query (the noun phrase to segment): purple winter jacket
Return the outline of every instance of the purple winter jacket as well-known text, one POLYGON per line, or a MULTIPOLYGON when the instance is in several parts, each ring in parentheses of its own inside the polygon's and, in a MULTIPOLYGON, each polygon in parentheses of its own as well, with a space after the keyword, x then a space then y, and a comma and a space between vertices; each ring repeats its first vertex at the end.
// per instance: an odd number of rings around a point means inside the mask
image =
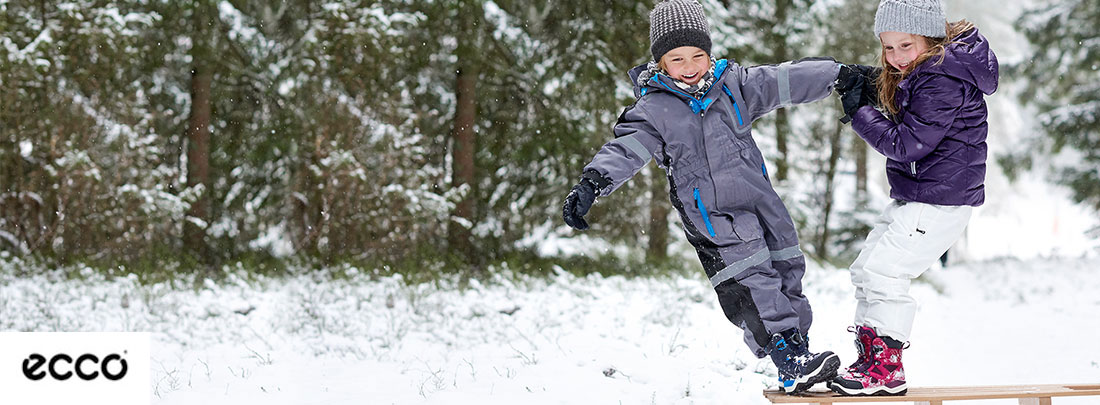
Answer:
POLYGON ((862 106, 853 117, 853 129, 873 148, 887 157, 887 174, 891 189, 890 196, 898 200, 943 205, 961 205, 980 206, 984 201, 984 186, 987 152, 987 109, 984 96, 993 94, 998 86, 999 68, 997 59, 988 42, 975 28, 961 35, 947 47, 943 62, 937 64, 938 56, 926 60, 901 81, 894 99, 900 110, 893 122, 871 106, 862 106))

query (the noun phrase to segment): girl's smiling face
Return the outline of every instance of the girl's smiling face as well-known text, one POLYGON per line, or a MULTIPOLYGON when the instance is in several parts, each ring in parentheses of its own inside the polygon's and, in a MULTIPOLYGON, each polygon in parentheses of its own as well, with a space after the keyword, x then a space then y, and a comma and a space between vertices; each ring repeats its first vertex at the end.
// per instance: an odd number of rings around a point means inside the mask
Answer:
POLYGON ((689 85, 693 85, 699 82, 703 76, 710 68, 710 57, 705 51, 700 48, 691 46, 682 46, 669 51, 662 57, 660 63, 662 68, 667 72, 670 77, 683 82, 689 85))
POLYGON ((887 62, 892 66, 902 72, 906 72, 911 67, 911 63, 930 48, 924 37, 912 34, 888 31, 880 33, 880 38, 883 48, 883 54, 887 62))

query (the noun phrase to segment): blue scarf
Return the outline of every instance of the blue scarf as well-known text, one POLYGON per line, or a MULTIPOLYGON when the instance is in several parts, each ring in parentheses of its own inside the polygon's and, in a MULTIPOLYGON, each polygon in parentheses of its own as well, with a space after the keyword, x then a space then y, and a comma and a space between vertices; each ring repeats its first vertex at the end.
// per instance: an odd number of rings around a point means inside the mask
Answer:
MULTIPOLYGON (((693 85, 688 84, 673 78, 673 83, 679 88, 688 94, 696 98, 701 98, 715 81, 715 74, 716 59, 712 56, 709 70, 704 73, 700 81, 693 85)), ((669 74, 661 70, 657 62, 652 61, 647 64, 646 70, 641 73, 638 78, 639 86, 645 87, 656 74, 661 73, 667 75, 669 74)))

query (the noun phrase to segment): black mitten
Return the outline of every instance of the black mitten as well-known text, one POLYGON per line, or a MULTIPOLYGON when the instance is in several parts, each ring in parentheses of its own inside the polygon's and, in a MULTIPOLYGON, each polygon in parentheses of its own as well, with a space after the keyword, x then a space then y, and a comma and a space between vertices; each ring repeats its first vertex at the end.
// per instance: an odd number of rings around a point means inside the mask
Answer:
POLYGON ((859 72, 847 65, 841 64, 834 87, 839 94, 842 94, 854 88, 861 86, 863 81, 862 76, 859 72))
POLYGON ((600 190, 611 183, 597 172, 590 170, 585 172, 581 179, 571 190, 567 196, 563 205, 563 220, 570 226, 578 230, 585 230, 589 228, 589 225, 583 217, 587 214, 600 192, 600 190))
POLYGON ((857 72, 863 76, 869 82, 874 82, 878 78, 882 71, 883 68, 864 65, 853 64, 855 65, 847 65, 853 70, 857 72))
POLYGON ((861 97, 864 92, 866 79, 859 71, 847 65, 842 64, 837 77, 835 88, 840 96, 843 110, 845 115, 839 119, 843 123, 847 123, 851 121, 852 114, 861 106, 861 97))
POLYGON ((877 81, 882 72, 882 68, 863 65, 850 65, 852 69, 858 72, 864 77, 863 86, 861 92, 861 105, 868 105, 879 106, 878 94, 878 90, 876 86, 877 81))
POLYGON ((863 89, 861 86, 841 94, 842 107, 844 111, 845 115, 840 119, 842 123, 846 123, 850 122, 854 114, 858 108, 864 105, 866 100, 862 97, 863 89))

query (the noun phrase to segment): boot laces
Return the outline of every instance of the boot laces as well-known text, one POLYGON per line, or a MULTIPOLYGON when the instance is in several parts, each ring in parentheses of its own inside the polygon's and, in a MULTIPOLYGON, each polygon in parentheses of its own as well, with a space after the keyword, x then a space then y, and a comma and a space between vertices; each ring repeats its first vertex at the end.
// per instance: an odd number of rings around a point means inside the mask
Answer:
POLYGON ((856 362, 849 366, 848 369, 855 372, 864 373, 873 365, 873 356, 868 354, 862 342, 857 339, 855 343, 857 349, 858 355, 856 362))
POLYGON ((848 326, 846 330, 857 335, 854 343, 856 347, 858 356, 856 361, 846 368, 852 372, 865 373, 873 364, 873 356, 870 354, 860 338, 860 332, 858 327, 854 326, 848 326))

